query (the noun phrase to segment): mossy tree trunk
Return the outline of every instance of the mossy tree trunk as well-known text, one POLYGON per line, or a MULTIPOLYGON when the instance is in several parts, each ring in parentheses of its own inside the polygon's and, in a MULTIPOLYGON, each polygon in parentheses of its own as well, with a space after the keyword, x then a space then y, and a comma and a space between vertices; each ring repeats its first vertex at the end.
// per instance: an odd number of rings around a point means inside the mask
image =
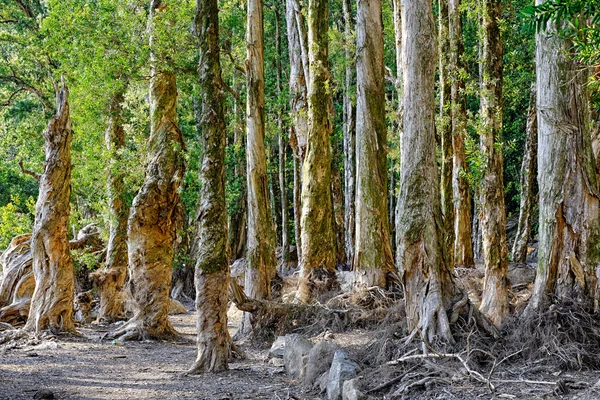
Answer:
POLYGON ((482 70, 483 74, 481 92, 481 119, 482 125, 480 138, 481 148, 484 160, 483 175, 481 190, 481 216, 482 238, 485 272, 481 306, 481 310, 496 326, 500 325, 509 313, 508 290, 508 252, 506 240, 506 219, 504 197, 502 143, 502 91, 503 47, 500 34, 499 23, 502 16, 502 0, 485 0, 482 4, 482 70))
POLYGON ((197 320, 197 342, 198 352, 197 359, 189 372, 194 373, 216 372, 228 369, 229 335, 227 328, 227 317, 229 270, 227 255, 227 216, 225 192, 225 155, 226 135, 220 62, 218 0, 196 0, 195 31, 199 41, 199 84, 201 103, 200 117, 202 158, 200 164, 202 166, 199 174, 200 189, 196 239, 198 249, 195 275, 197 320))
POLYGON ((352 15, 352 8, 350 0, 343 0, 344 30, 344 53, 346 65, 343 105, 343 123, 344 159, 344 231, 345 263, 353 266, 355 250, 355 183, 356 161, 355 153, 356 141, 356 108, 352 100, 352 96, 356 79, 355 56, 355 48, 353 31, 354 21, 352 15))
POLYGON ((527 245, 531 235, 533 219, 535 197, 534 190, 536 172, 537 146, 537 126, 536 103, 536 89, 534 84, 531 94, 527 121, 525 149, 521 167, 520 186, 520 207, 518 227, 511 254, 513 262, 525 263, 527 255, 527 245))
POLYGON ((452 184, 453 162, 451 107, 451 82, 449 76, 450 67, 449 40, 449 13, 448 0, 438 0, 439 13, 438 18, 439 90, 439 109, 437 129, 441 145, 441 172, 440 183, 442 216, 444 227, 444 254, 446 258, 446 265, 454 267, 453 253, 454 243, 454 233, 453 229, 454 221, 453 188, 452 184))
POLYGON ((297 299, 302 302, 308 302, 322 291, 329 290, 335 283, 335 236, 333 230, 333 209, 331 189, 331 153, 330 138, 332 131, 331 115, 332 103, 331 87, 332 83, 329 68, 328 50, 329 6, 328 0, 309 0, 308 21, 308 43, 310 83, 308 93, 308 127, 307 148, 303 168, 301 228, 302 254, 302 268, 297 295, 297 299))
POLYGON ((453 238, 454 246, 452 250, 454 266, 469 267, 474 266, 471 232, 471 199, 468 182, 466 178, 467 166, 464 141, 467 135, 466 92, 464 76, 465 72, 463 30, 462 21, 461 0, 449 0, 449 35, 450 39, 449 76, 451 83, 451 112, 452 134, 452 198, 454 219, 452 228, 454 232, 453 238))
POLYGON ((405 302, 409 331, 419 330, 423 338, 431 340, 436 336, 448 341, 452 341, 447 311, 450 307, 455 290, 450 268, 444 264, 443 249, 444 236, 441 215, 440 194, 435 149, 435 109, 434 86, 437 50, 432 5, 429 0, 416 0, 402 4, 402 34, 404 94, 404 130, 402 139, 400 187, 398 196, 397 233, 397 263, 405 288, 405 302))
POLYGON ((103 269, 93 274, 93 278, 98 286, 99 290, 100 302, 97 320, 111 322, 118 319, 122 319, 125 315, 123 292, 127 270, 128 261, 127 250, 127 225, 129 210, 124 198, 125 193, 124 186, 124 170, 122 166, 122 155, 125 145, 125 134, 122 115, 122 104, 124 100, 123 90, 113 95, 109 105, 109 121, 105 136, 105 142, 109 155, 108 186, 109 208, 109 238, 107 248, 106 262, 103 269))
POLYGON ((587 98, 583 90, 586 80, 585 69, 572 60, 570 53, 572 44, 557 35, 557 28, 550 21, 536 36, 537 107, 538 139, 539 235, 538 267, 533 292, 525 313, 526 317, 546 308, 551 302, 567 299, 580 301, 586 305, 598 308, 598 270, 599 196, 596 165, 591 144, 587 98))
POLYGON ((301 185, 301 172, 306 150, 306 142, 308 134, 307 106, 308 68, 305 64, 306 60, 303 56, 303 26, 304 22, 299 4, 296 0, 286 0, 286 22, 290 68, 289 75, 290 107, 292 118, 290 126, 290 143, 294 156, 294 191, 293 195, 294 205, 294 226, 296 246, 299 264, 301 262, 302 254, 301 231, 301 185))
POLYGON ((32 267, 35 280, 35 287, 31 302, 28 320, 23 330, 38 333, 43 330, 49 329, 53 331, 74 331, 73 310, 74 284, 74 267, 71 256, 68 235, 68 223, 70 211, 71 179, 72 166, 71 161, 71 143, 73 135, 68 98, 68 90, 64 83, 57 93, 57 112, 51 120, 43 134, 45 142, 45 160, 44 169, 39 182, 39 193, 36 205, 36 212, 31 241, 32 267))
MULTIPOLYGON (((184 156, 185 146, 182 134, 178 127, 176 107, 178 94, 175 75, 171 72, 163 69, 153 53, 151 55, 151 75, 149 92, 150 114, 150 136, 148 140, 148 163, 146 169, 144 182, 133 202, 128 223, 129 290, 134 304, 134 316, 125 326, 109 335, 124 340, 140 340, 148 338, 161 338, 175 336, 176 332, 168 320, 169 298, 175 242, 178 228, 181 224, 182 208, 179 190, 184 173, 184 156)), ((149 26, 152 33, 155 18, 160 18, 160 0, 153 0, 150 5, 149 26)), ((152 50, 154 37, 150 35, 150 46, 152 50)))
MULTIPOLYGON (((246 40, 247 57, 246 62, 246 83, 247 89, 246 112, 246 133, 248 206, 247 267, 245 278, 245 292, 251 298, 259 300, 270 298, 270 283, 276 272, 275 243, 275 233, 271 210, 264 138, 264 54, 263 31, 263 0, 248 0, 246 40)), ((245 313, 243 323, 240 329, 241 333, 248 333, 251 329, 249 313, 245 313)))
POLYGON ((387 274, 395 269, 390 241, 387 193, 388 188, 387 161, 387 133, 385 116, 384 69, 384 59, 382 9, 380 0, 357 0, 357 105, 356 130, 356 167, 357 171, 356 204, 356 251, 354 261, 355 287, 360 288, 375 286, 385 287, 387 282, 387 274))

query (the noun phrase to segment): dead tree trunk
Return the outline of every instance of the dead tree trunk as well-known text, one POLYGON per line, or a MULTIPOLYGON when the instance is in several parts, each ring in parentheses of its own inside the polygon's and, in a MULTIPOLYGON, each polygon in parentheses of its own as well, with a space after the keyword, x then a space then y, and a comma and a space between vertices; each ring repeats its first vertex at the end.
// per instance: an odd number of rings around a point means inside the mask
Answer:
POLYGON ((443 238, 438 176, 435 151, 435 111, 434 84, 437 52, 434 21, 431 2, 427 0, 415 0, 402 4, 402 18, 404 98, 404 131, 402 139, 400 188, 398 199, 397 234, 397 263, 405 288, 405 302, 409 331, 419 330, 425 339, 430 340, 437 336, 448 341, 453 341, 447 312, 450 308, 455 289, 450 270, 444 263, 443 250, 443 238))
POLYGON ((355 116, 356 108, 352 101, 352 93, 355 83, 356 78, 355 57, 355 44, 353 41, 353 30, 354 22, 352 16, 352 8, 350 0, 343 0, 344 30, 344 52, 346 65, 344 94, 343 105, 343 112, 344 124, 343 129, 344 151, 344 228, 345 236, 344 240, 346 260, 346 264, 351 266, 354 262, 355 246, 355 186, 356 164, 355 152, 356 130, 356 121, 355 116))
MULTIPOLYGON (((598 248, 599 228, 599 196, 596 165, 591 144, 587 99, 584 93, 585 70, 571 59, 570 51, 572 44, 559 36, 553 23, 549 22, 536 36, 538 151, 539 223, 539 246, 537 274, 531 299, 525 312, 526 317, 544 309, 553 301, 573 299, 598 309, 599 294, 597 273, 599 262, 598 248)), ((542 4, 544 0, 538 0, 536 4, 542 4)))
MULTIPOLYGON (((134 302, 134 316, 125 326, 109 335, 120 340, 140 340, 148 338, 162 338, 177 335, 168 319, 169 299, 174 251, 174 244, 182 216, 179 188, 184 172, 184 156, 185 146, 182 134, 178 127, 176 107, 178 94, 175 75, 160 68, 154 54, 151 54, 151 76, 149 92, 150 112, 150 136, 148 140, 148 163, 146 169, 144 182, 133 202, 128 223, 129 291, 134 302)), ((161 5, 159 0, 153 0, 150 7, 149 24, 151 32, 157 10, 161 5)), ((153 36, 150 36, 150 47, 153 48, 153 36)))
POLYGON ((199 207, 197 214, 197 258, 195 275, 197 320, 197 341, 198 353, 197 358, 189 373, 219 372, 228 369, 229 335, 227 328, 227 316, 229 269, 227 255, 227 217, 225 191, 225 157, 226 131, 224 114, 220 60, 218 8, 218 0, 196 0, 195 32, 199 41, 199 80, 201 104, 200 122, 201 126, 201 145, 204 150, 201 158, 199 207))
POLYGON ((520 210, 518 227, 512 250, 512 262, 525 263, 527 255, 527 245, 531 235, 533 219, 533 213, 535 197, 534 196, 534 188, 536 172, 537 142, 536 91, 533 85, 530 100, 526 131, 526 139, 524 156, 522 161, 520 181, 520 210))
POLYGON ((485 273, 482 296, 481 311, 498 327, 509 313, 508 292, 510 285, 508 281, 508 252, 506 240, 506 218, 504 200, 502 141, 502 60, 503 48, 498 24, 502 15, 502 0, 484 0, 482 12, 482 33, 483 47, 481 60, 483 75, 481 91, 481 109, 482 131, 480 136, 482 153, 484 158, 484 168, 481 191, 481 219, 485 273))
POLYGON ((73 135, 68 98, 68 89, 63 82, 57 93, 56 113, 43 133, 45 144, 45 158, 44 171, 39 180, 39 193, 36 205, 36 212, 31 241, 32 267, 35 280, 35 288, 31 301, 29 317, 23 330, 38 333, 43 330, 48 329, 55 331, 74 331, 73 310, 74 284, 74 268, 70 253, 70 247, 68 239, 68 223, 70 211, 71 179, 72 166, 70 148, 73 135))
MULTIPOLYGON (((248 201, 247 268, 245 278, 245 291, 249 297, 261 300, 270 297, 270 283, 276 272, 275 243, 275 233, 271 210, 264 138, 264 55, 263 32, 263 0, 248 0, 247 16, 246 47, 247 52, 246 67, 246 80, 247 88, 246 115, 247 139, 246 143, 247 159, 248 201)), ((250 319, 250 314, 246 313, 240 331, 243 335, 251 330, 250 319)))
POLYGON ((474 266, 472 241, 471 236, 471 198, 466 177, 467 167, 464 142, 467 134, 467 120, 466 101, 464 53, 461 0, 449 0, 449 30, 450 40, 449 75, 451 82, 451 108, 452 130, 452 192, 454 215, 453 229, 454 233, 453 237, 454 245, 453 251, 454 266, 469 267, 474 266))
POLYGON ((357 171, 356 206, 356 250, 354 262, 355 287, 387 286, 387 273, 394 271, 394 264, 390 241, 387 196, 388 187, 387 164, 387 131, 385 121, 384 62, 382 9, 380 0, 357 0, 357 99, 356 136, 356 167, 357 171))
POLYGON ((330 86, 331 82, 328 53, 329 4, 327 0, 309 0, 308 21, 308 42, 310 70, 310 83, 308 93, 308 128, 307 149, 303 169, 301 228, 302 244, 302 268, 297 297, 300 302, 308 302, 320 292, 330 289, 335 283, 335 237, 332 226, 333 218, 333 210, 331 190, 331 157, 330 138, 332 130, 331 116, 332 100, 330 86))
POLYGON ((127 272, 128 259, 127 254, 127 225, 129 210, 124 198, 124 171, 121 164, 122 160, 121 153, 125 145, 125 132, 123 127, 122 106, 124 100, 123 91, 114 95, 110 102, 110 110, 109 121, 105 136, 105 143, 110 155, 108 177, 109 211, 109 224, 110 228, 105 267, 101 270, 90 275, 99 288, 100 302, 97 320, 111 322, 118 319, 123 319, 125 315, 123 289, 127 272))

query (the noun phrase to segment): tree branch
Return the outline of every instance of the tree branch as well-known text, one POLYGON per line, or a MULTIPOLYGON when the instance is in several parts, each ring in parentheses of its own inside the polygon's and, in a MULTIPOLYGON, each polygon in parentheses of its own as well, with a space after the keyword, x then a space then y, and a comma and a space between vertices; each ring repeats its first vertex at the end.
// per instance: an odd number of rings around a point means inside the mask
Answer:
POLYGON ((12 83, 28 91, 38 97, 42 103, 45 108, 53 111, 54 107, 50 101, 43 95, 42 91, 31 85, 21 78, 20 78, 15 75, 0 75, 0 82, 12 83))
POLYGON ((242 75, 246 76, 246 69, 238 64, 234 58, 231 51, 231 45, 229 41, 230 40, 225 40, 223 50, 228 56, 235 70, 236 70, 242 74, 242 75))
POLYGON ((31 176, 39 182, 41 178, 41 175, 35 172, 24 168, 23 164, 23 160, 21 159, 18 164, 22 173, 31 176))

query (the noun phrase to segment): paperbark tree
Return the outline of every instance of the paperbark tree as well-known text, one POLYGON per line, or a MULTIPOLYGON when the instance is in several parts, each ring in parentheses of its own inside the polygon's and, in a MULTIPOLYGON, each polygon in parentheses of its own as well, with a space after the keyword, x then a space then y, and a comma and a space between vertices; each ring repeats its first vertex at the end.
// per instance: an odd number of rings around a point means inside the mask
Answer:
MULTIPOLYGON (((148 140, 148 163, 146 169, 144 182, 133 202, 128 223, 129 292, 134 304, 134 316, 125 326, 109 335, 122 341, 169 337, 177 334, 168 319, 169 299, 175 239, 182 217, 182 209, 179 189, 184 172, 184 156, 185 146, 183 137, 178 125, 176 106, 178 94, 175 75, 164 68, 156 58, 155 54, 151 53, 151 75, 149 92, 150 114, 150 136, 148 140)), ((149 28, 152 33, 155 19, 160 17, 161 0, 153 0, 150 5, 149 28)), ((150 49, 154 47, 154 35, 150 35, 150 49)))
POLYGON ((527 255, 527 245, 531 235, 533 219, 533 213, 535 197, 534 196, 534 181, 536 174, 537 142, 537 127, 536 102, 536 89, 534 84, 531 94, 527 121, 525 149, 521 167, 520 186, 520 207, 518 227, 511 254, 513 262, 525 263, 527 255))
POLYGON ((197 235, 198 249, 195 274, 197 321, 197 341, 198 353, 196 361, 188 373, 218 372, 228 369, 229 335, 227 328, 227 315, 229 270, 227 254, 227 217, 225 191, 225 156, 226 134, 221 75, 219 37, 218 0, 197 0, 194 24, 199 43, 199 84, 201 103, 200 123, 201 127, 201 143, 203 151, 201 158, 199 207, 197 214, 197 235))
MULTIPOLYGON (((588 306, 598 307, 598 285, 597 270, 599 263, 598 246, 599 222, 599 195, 596 165, 591 144, 587 99, 584 92, 585 72, 570 56, 571 43, 559 36, 554 22, 548 22, 536 36, 537 113, 538 133, 539 239, 538 266, 533 292, 525 313, 526 317, 546 308, 553 301, 559 302, 566 299, 577 300, 588 306)), ((538 0, 536 4, 543 4, 543 0, 538 0)))
POLYGON ((485 269, 481 306, 481 310, 496 326, 500 325, 509 313, 508 291, 509 285, 508 276, 508 252, 506 240, 506 218, 504 200, 502 141, 502 91, 503 47, 498 24, 502 16, 502 0, 485 0, 482 4, 482 59, 481 116, 482 126, 480 140, 484 162, 481 192, 481 215, 482 239, 485 269))
POLYGON ((452 184, 453 164, 452 128, 451 113, 451 82, 449 76, 450 69, 449 40, 449 13, 448 0, 438 0, 438 6, 439 10, 438 21, 439 87, 439 111, 437 128, 441 146, 441 177, 440 181, 441 197, 441 208, 444 227, 444 253, 447 265, 453 268, 454 264, 453 256, 454 240, 454 233, 453 229, 454 221, 453 188, 452 184))
POLYGON ((125 315, 123 292, 127 270, 128 261, 127 252, 127 225, 129 210, 124 198, 124 171, 121 164, 122 160, 121 154, 125 145, 125 132, 123 127, 122 106, 124 99, 123 90, 113 96, 109 105, 109 121, 105 136, 105 142, 109 155, 108 187, 109 207, 109 238, 107 248, 106 262, 103 269, 92 274, 92 278, 98 286, 99 290, 100 302, 97 320, 111 322, 118 319, 122 319, 125 315))
POLYGON ((408 329, 413 332, 418 329, 423 337, 431 341, 436 335, 448 341, 452 341, 447 311, 450 307, 455 288, 452 280, 450 268, 444 264, 443 241, 439 184, 435 152, 435 110, 434 87, 437 48, 434 21, 431 2, 427 0, 416 0, 402 3, 402 40, 404 95, 404 130, 402 138, 400 188, 398 198, 397 230, 397 263, 405 288, 405 299, 408 329))
POLYGON ((36 212, 31 241, 32 267, 35 280, 35 287, 31 302, 28 319, 23 331, 32 331, 36 333, 46 329, 69 332, 74 331, 73 310, 74 284, 74 270, 68 237, 68 224, 70 211, 71 177, 72 168, 71 159, 71 143, 73 136, 68 99, 69 92, 63 81, 62 86, 57 92, 56 113, 43 133, 45 156, 44 170, 39 181, 39 193, 36 205, 36 212))
POLYGON ((387 194, 388 185, 387 166, 387 135, 385 115, 383 24, 381 2, 377 0, 357 0, 357 106, 356 129, 356 167, 357 171, 356 204, 356 252, 354 260, 355 287, 360 288, 375 286, 385 287, 387 282, 387 273, 394 271, 394 263, 390 243, 387 194))
MULTIPOLYGON (((270 284, 272 279, 276 274, 275 241, 275 233, 271 211, 264 139, 264 54, 263 31, 263 0, 248 0, 246 40, 247 45, 246 74, 247 97, 246 104, 246 136, 248 200, 247 266, 245 278, 245 292, 251 298, 260 300, 271 297, 270 284)), ((248 333, 251 329, 249 313, 244 313, 244 322, 240 329, 241 333, 248 333)))
POLYGON ((355 52, 355 46, 353 40, 353 29, 354 23, 352 15, 352 8, 350 0, 343 0, 344 30, 344 55, 346 64, 344 90, 343 107, 343 119, 344 123, 343 130, 344 152, 344 226, 345 237, 344 240, 346 260, 344 261, 349 265, 353 265, 354 260, 355 230, 355 183, 356 161, 355 155, 356 139, 356 116, 355 114, 356 108, 352 100, 352 93, 356 78, 356 72, 354 56, 355 52))
POLYGON ((303 168, 301 229, 302 251, 302 268, 297 295, 297 299, 302 302, 308 302, 320 292, 330 289, 335 283, 335 236, 333 230, 333 210, 331 188, 331 159, 330 136, 332 131, 331 114, 332 103, 328 53, 329 5, 328 0, 309 0, 308 21, 308 50, 310 83, 308 93, 308 127, 307 148, 303 168))
POLYGON ((465 177, 467 167, 464 142, 467 132, 466 93, 464 77, 465 73, 463 31, 462 23, 461 0, 449 0, 449 35, 450 39, 449 76, 451 83, 451 113, 452 135, 452 198, 454 219, 452 228, 454 232, 453 238, 454 244, 453 252, 454 266, 470 267, 474 266, 473 255, 473 247, 471 237, 471 200, 468 183, 465 177))

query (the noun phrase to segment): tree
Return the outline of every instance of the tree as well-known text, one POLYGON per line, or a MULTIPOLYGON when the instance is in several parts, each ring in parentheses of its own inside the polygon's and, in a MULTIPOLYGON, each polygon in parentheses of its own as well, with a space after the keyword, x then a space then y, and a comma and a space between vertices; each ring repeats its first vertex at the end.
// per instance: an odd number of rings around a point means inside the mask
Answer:
POLYGON ((387 196, 383 195, 387 193, 387 130, 385 124, 384 61, 382 11, 381 2, 377 0, 358 0, 357 5, 357 86, 356 151, 357 186, 356 191, 356 251, 354 261, 355 283, 356 287, 386 286, 387 281, 386 274, 395 270, 390 243, 387 196))
POLYGON ((485 269, 481 311, 498 327, 509 313, 508 292, 508 252, 506 240, 506 219, 503 187, 502 126, 502 91, 503 47, 500 35, 499 22, 502 16, 502 2, 498 0, 484 0, 482 11, 482 54, 481 119, 482 124, 480 142, 484 161, 481 191, 481 213, 482 239, 485 269))
MULTIPOLYGON (((539 223, 539 247, 537 272, 531 299, 525 311, 526 317, 543 310, 552 302, 570 299, 579 300, 589 307, 598 305, 598 280, 595 272, 598 264, 599 205, 598 174, 591 146, 591 136, 588 130, 588 107, 584 87, 586 74, 579 64, 570 57, 571 41, 556 35, 563 22, 546 20, 541 25, 536 37, 536 48, 538 151, 539 223)), ((544 0, 537 0, 536 5, 544 4, 544 0)))
POLYGON ((198 357, 189 373, 217 372, 228 369, 228 343, 227 318, 229 269, 227 255, 227 216, 225 194, 225 148, 226 136, 220 61, 218 0, 197 0, 194 24, 199 43, 199 77, 201 105, 200 121, 202 146, 203 150, 200 174, 200 196, 197 217, 197 231, 196 236, 198 250, 195 277, 196 288, 197 330, 198 357))
MULTIPOLYGON (((247 42, 246 77, 247 90, 246 113, 246 139, 248 198, 247 267, 245 278, 245 292, 251 298, 261 300, 270 297, 270 283, 276 272, 275 245, 275 235, 271 211, 264 139, 264 55, 263 32, 263 0, 248 0, 246 41, 247 42)), ((241 333, 248 333, 250 329, 250 314, 245 313, 241 333)))
POLYGON ((402 44, 404 91, 404 130, 402 139, 400 184, 396 232, 397 253, 396 260, 404 284, 407 321, 409 331, 420 330, 422 337, 431 341, 436 335, 448 341, 452 341, 449 322, 446 310, 450 308, 455 289, 451 276, 451 269, 444 264, 443 249, 443 239, 439 185, 435 154, 435 110, 434 87, 436 60, 436 50, 435 26, 431 2, 423 0, 402 3, 402 44))
MULTIPOLYGON (((179 189, 184 172, 184 154, 185 146, 182 134, 179 129, 176 109, 178 93, 175 75, 168 68, 168 61, 160 61, 155 52, 151 52, 151 61, 149 97, 150 109, 150 136, 148 140, 149 163, 146 167, 145 180, 133 202, 128 223, 129 291, 134 301, 135 309, 134 315, 125 326, 109 335, 123 340, 141 340, 148 337, 159 338, 174 336, 176 332, 168 320, 169 298, 174 250, 174 245, 178 228, 181 223, 182 213, 179 189)), ((151 33, 155 22, 160 19, 161 7, 161 0, 153 0, 150 5, 149 24, 151 33)), ((150 35, 150 49, 154 47, 154 35, 150 35)))
POLYGON ((68 90, 63 79, 62 86, 57 93, 56 106, 57 112, 51 120, 43 134, 45 142, 45 158, 44 171, 40 178, 35 220, 31 239, 32 267, 36 285, 31 302, 28 320, 23 330, 38 333, 42 330, 48 329, 67 332, 74 331, 73 310, 73 302, 75 281, 73 265, 68 238, 68 224, 70 212, 71 178, 71 143, 73 136, 68 99, 68 90))
POLYGON ((309 0, 308 21, 308 51, 310 83, 308 93, 308 127, 307 146, 303 169, 301 228, 302 254, 302 268, 297 295, 299 301, 308 302, 318 293, 331 288, 335 281, 335 236, 333 230, 333 209, 331 189, 331 159, 330 136, 332 131, 331 116, 332 99, 330 90, 331 84, 328 54, 329 5, 328 0, 309 0))
POLYGON ((461 1, 457 0, 449 0, 449 32, 450 40, 449 75, 451 83, 451 117, 452 139, 452 190, 454 223, 452 228, 454 232, 453 265, 464 266, 473 266, 473 248, 471 238, 471 200, 468 183, 466 178, 467 167, 464 142, 467 135, 467 125, 465 72, 461 1))

